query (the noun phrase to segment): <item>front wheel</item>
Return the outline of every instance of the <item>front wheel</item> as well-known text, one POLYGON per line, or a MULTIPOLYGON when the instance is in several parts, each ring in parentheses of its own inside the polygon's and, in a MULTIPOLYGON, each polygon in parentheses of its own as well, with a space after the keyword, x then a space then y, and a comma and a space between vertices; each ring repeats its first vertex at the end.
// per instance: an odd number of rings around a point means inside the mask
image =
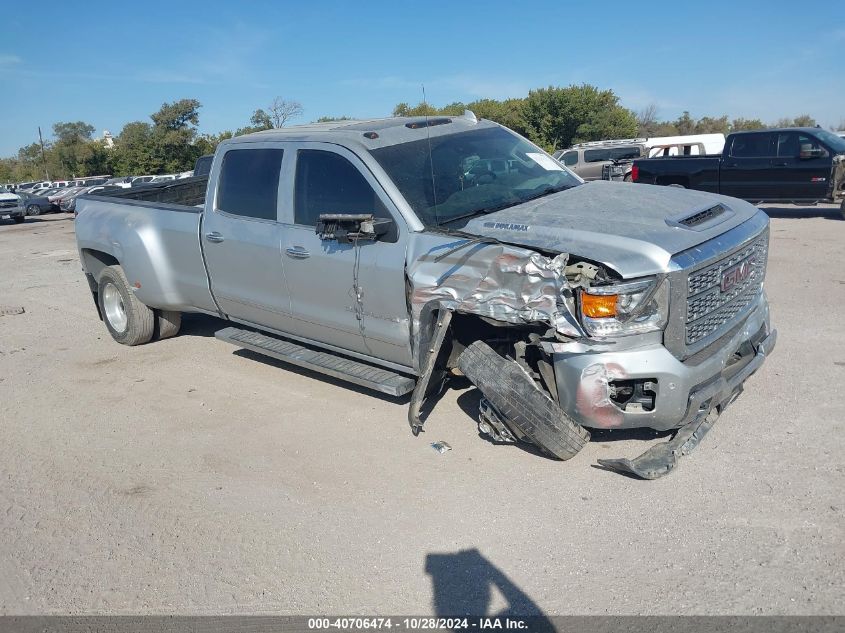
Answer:
POLYGON ((840 211, 841 217, 844 221, 845 219, 845 198, 843 198, 842 201, 840 208, 840 211))
POLYGON ((13 217, 13 221, 17 224, 23 223, 25 220, 25 216, 21 215, 19 216, 17 216, 13 217))
POLYGON ((578 453, 590 439, 590 433, 573 420, 546 394, 540 390, 525 370, 515 362, 501 356, 483 341, 476 341, 465 349, 458 360, 460 369, 469 380, 473 382, 487 399, 506 419, 506 424, 511 425, 519 432, 515 435, 524 437, 548 454, 560 460, 570 459, 578 453))
POLYGON ((40 215, 41 211, 40 207, 36 204, 31 204, 26 207, 26 214, 29 216, 36 216, 40 215))
POLYGON ((121 267, 116 265, 107 267, 102 271, 98 284, 98 302, 101 314, 108 330, 114 340, 124 345, 131 346, 147 343, 153 338, 155 323, 155 314, 152 310, 136 298, 121 267))

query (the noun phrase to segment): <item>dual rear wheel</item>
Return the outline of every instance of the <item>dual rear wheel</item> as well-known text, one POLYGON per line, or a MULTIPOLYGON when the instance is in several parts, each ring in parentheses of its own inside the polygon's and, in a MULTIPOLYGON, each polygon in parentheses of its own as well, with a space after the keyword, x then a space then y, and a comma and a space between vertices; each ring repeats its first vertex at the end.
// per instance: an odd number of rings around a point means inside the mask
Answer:
POLYGON ((105 268, 101 273, 98 284, 98 303, 102 317, 110 334, 114 340, 124 345, 133 346, 146 343, 154 339, 165 339, 177 335, 181 325, 181 312, 151 309, 140 301, 133 292, 122 268, 118 264, 105 268))

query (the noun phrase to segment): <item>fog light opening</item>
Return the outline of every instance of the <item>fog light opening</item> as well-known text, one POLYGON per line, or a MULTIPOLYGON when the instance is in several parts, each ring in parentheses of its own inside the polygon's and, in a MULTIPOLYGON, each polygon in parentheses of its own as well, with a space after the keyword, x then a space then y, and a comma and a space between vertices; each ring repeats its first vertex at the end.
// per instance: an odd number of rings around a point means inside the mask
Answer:
POLYGON ((649 412, 654 410, 657 392, 657 380, 653 378, 645 379, 623 380, 609 380, 609 395, 611 402, 621 410, 632 413, 641 412, 649 412))

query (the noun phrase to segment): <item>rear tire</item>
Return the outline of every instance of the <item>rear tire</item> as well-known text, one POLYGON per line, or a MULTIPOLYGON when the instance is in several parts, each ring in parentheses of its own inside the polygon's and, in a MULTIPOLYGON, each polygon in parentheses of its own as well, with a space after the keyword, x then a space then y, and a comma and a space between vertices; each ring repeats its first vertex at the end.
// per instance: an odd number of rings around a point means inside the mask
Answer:
POLYGON ((590 438, 589 432, 574 421, 546 394, 539 389, 529 375, 515 362, 502 357, 484 342, 476 341, 461 354, 458 364, 461 370, 519 433, 551 456, 561 460, 567 460, 573 457, 586 445, 590 438))
POLYGON ((97 299, 104 322, 113 339, 119 343, 129 346, 147 343, 152 339, 155 325, 155 314, 152 310, 136 298, 121 267, 116 265, 104 268, 99 278, 97 299))
POLYGON ((156 321, 154 337, 158 340, 162 340, 173 337, 179 332, 181 325, 182 313, 177 311, 155 310, 156 321))
POLYGON ((25 216, 21 215, 22 216, 17 216, 13 217, 13 219, 14 223, 19 224, 24 222, 25 220, 25 216))
POLYGON ((41 211, 40 207, 36 204, 32 204, 26 207, 26 216, 36 216, 40 215, 41 211))
POLYGON ((841 203, 840 210, 841 219, 845 220, 845 198, 843 198, 841 203))

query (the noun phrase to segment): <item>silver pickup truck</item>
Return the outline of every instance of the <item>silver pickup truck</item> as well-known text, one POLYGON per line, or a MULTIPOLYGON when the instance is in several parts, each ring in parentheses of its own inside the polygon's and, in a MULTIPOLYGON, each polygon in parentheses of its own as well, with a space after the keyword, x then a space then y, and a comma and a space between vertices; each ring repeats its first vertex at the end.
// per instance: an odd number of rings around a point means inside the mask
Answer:
POLYGON ((742 200, 697 191, 601 181, 585 183, 532 143, 502 126, 467 113, 462 116, 333 122, 261 132, 225 141, 217 149, 209 176, 108 196, 80 197, 76 233, 81 261, 101 318, 115 340, 130 346, 177 334, 184 311, 215 315, 231 322, 216 337, 239 346, 395 396, 411 393, 408 418, 415 434, 422 430, 426 400, 435 398, 450 380, 470 379, 481 391, 478 428, 496 442, 530 442, 559 460, 571 457, 590 439, 588 428, 678 430, 672 438, 635 459, 603 460, 604 467, 652 479, 670 471, 679 456, 693 448, 775 346, 764 289, 769 234, 767 215, 742 200))

